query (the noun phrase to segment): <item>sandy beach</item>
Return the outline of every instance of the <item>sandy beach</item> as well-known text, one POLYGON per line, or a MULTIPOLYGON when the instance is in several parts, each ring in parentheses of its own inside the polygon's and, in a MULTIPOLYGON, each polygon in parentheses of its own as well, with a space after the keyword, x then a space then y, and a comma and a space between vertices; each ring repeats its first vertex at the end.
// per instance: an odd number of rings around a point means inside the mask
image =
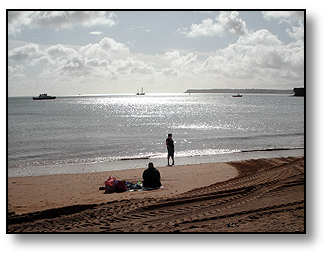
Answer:
POLYGON ((106 194, 99 188, 109 176, 113 176, 120 180, 125 180, 134 183, 141 179, 143 169, 91 173, 8 178, 8 204, 7 233, 44 232, 88 232, 104 233, 127 232, 293 232, 304 233, 304 157, 277 158, 261 159, 222 163, 215 163, 166 167, 157 167, 161 173, 163 188, 152 191, 142 191, 106 194))

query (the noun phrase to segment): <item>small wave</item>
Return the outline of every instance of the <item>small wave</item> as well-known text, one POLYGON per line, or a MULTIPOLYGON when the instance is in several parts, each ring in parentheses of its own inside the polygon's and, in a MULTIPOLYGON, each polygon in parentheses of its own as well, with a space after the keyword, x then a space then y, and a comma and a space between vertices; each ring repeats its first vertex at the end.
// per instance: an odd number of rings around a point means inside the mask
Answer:
POLYGON ((225 124, 218 126, 219 125, 215 126, 206 124, 199 124, 201 125, 195 124, 190 124, 186 125, 184 124, 182 125, 172 126, 173 129, 182 129, 187 130, 185 129, 196 130, 227 130, 231 129, 231 125, 227 124, 225 124))
POLYGON ((272 138, 290 137, 293 136, 304 136, 304 133, 287 133, 283 134, 267 134, 251 135, 243 136, 239 135, 235 136, 222 136, 218 137, 212 136, 207 138, 199 139, 202 140, 212 141, 219 140, 229 141, 236 140, 240 141, 243 140, 255 140, 265 138, 265 139, 272 138))
MULTIPOLYGON (((104 157, 86 158, 80 159, 58 160, 49 160, 30 162, 8 165, 8 168, 27 168, 31 167, 54 166, 77 165, 81 164, 102 163, 106 162, 125 161, 133 161, 155 159, 162 159, 167 158, 167 152, 157 152, 155 153, 146 153, 135 155, 124 156, 104 157)), ((304 149, 304 147, 278 147, 274 148, 252 149, 209 149, 193 150, 175 151, 175 158, 194 157, 198 157, 220 155, 239 153, 264 152, 293 150, 304 149)))
POLYGON ((282 147, 280 148, 272 148, 256 149, 240 150, 241 153, 248 152, 258 152, 275 151, 280 151, 291 150, 295 150, 304 149, 304 147, 282 147))
POLYGON ((144 157, 131 157, 119 158, 118 160, 122 161, 133 160, 139 160, 150 159, 150 157, 146 156, 144 157))
POLYGON ((236 149, 204 149, 202 150, 188 150, 179 152, 176 152, 175 156, 178 157, 191 157, 202 156, 217 155, 233 153, 240 151, 236 149))
POLYGON ((90 158, 68 159, 64 160, 65 159, 57 160, 46 160, 29 162, 23 163, 18 163, 10 164, 9 163, 8 168, 14 168, 12 169, 19 168, 39 167, 50 166, 55 166, 76 165, 82 164, 101 163, 108 163, 118 161, 140 160, 145 160, 149 159, 153 157, 160 157, 163 155, 161 154, 151 154, 147 153, 145 154, 136 155, 124 156, 115 156, 111 157, 107 156, 90 158))

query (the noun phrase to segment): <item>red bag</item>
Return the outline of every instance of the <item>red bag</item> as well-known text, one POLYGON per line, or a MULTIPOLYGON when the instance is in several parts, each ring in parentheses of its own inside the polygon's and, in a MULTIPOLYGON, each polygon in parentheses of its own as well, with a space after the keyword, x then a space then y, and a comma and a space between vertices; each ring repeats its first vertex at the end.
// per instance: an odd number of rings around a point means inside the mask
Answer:
POLYGON ((116 191, 116 178, 114 177, 109 177, 105 182, 105 192, 103 193, 112 193, 116 191))
POLYGON ((116 181, 116 192, 118 193, 127 191, 126 182, 124 181, 116 181))

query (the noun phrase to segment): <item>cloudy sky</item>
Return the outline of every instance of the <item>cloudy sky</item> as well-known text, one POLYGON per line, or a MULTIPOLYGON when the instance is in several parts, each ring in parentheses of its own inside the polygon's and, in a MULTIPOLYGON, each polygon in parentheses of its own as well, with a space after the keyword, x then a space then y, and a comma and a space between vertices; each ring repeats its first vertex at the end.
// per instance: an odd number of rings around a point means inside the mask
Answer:
POLYGON ((9 11, 8 17, 8 96, 30 96, 45 92, 56 95, 99 94, 117 94, 136 93, 142 86, 147 93, 180 93, 192 88, 261 88, 290 89, 304 86, 304 12, 291 11, 118 11, 9 11))

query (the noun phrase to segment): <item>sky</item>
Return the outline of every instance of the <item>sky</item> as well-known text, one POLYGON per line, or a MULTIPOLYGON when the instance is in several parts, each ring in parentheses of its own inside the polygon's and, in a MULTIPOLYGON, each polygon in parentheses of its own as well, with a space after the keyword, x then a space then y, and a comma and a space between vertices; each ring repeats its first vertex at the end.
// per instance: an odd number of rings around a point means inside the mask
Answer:
POLYGON ((304 86, 304 11, 244 11, 228 10, 134 11, 130 10, 116 11, 33 11, 26 11, 8 11, 8 33, 7 37, 8 49, 7 57, 8 63, 8 96, 30 96, 45 93, 59 96, 85 94, 128 94, 135 93, 143 88, 146 93, 182 93, 188 89, 245 88, 291 89, 304 86))

